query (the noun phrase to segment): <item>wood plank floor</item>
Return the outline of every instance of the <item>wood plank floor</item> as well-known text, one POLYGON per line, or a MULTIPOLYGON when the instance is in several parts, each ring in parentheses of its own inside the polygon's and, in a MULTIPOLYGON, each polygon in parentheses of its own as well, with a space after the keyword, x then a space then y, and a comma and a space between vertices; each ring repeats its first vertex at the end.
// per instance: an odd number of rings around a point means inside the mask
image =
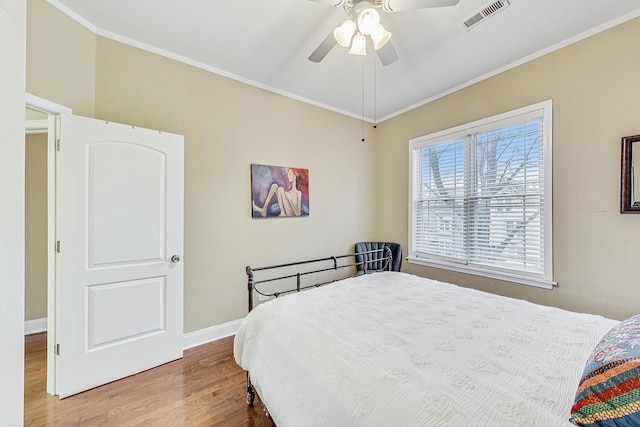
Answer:
POLYGON ((232 353, 233 337, 228 338, 186 350, 182 359, 61 400, 46 393, 46 333, 25 336, 25 426, 257 426, 274 426, 273 422, 265 416, 258 396, 252 407, 245 403, 246 386, 246 375, 236 364, 232 353))

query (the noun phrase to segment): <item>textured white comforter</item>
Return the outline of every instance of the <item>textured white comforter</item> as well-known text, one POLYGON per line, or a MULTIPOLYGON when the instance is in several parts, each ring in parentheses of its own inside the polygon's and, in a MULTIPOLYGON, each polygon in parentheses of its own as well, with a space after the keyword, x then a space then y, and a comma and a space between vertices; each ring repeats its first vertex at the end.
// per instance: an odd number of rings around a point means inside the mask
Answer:
POLYGON ((250 372, 253 384, 279 427, 311 425, 316 426, 558 426, 567 425, 572 401, 586 358, 599 340, 616 321, 589 314, 579 314, 494 295, 401 273, 376 273, 345 280, 313 290, 291 295, 259 305, 246 317, 235 338, 234 355, 239 365, 250 372))

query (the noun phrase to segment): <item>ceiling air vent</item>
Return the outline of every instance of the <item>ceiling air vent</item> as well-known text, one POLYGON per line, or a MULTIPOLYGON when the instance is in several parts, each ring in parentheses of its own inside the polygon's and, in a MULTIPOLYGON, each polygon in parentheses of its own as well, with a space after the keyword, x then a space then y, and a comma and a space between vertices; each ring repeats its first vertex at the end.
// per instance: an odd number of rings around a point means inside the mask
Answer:
POLYGON ((462 21, 462 25, 468 30, 476 26, 480 23, 486 20, 486 19, 509 6, 510 4, 508 0, 497 0, 486 5, 482 8, 462 21))

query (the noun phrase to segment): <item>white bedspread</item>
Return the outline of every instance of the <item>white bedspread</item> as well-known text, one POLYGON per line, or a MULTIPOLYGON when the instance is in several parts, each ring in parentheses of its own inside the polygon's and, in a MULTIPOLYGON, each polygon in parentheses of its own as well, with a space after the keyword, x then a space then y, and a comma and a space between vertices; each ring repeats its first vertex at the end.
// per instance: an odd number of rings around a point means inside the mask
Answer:
POLYGON ((291 295, 260 305, 247 316, 235 338, 234 353, 237 363, 251 373, 252 381, 278 427, 307 425, 318 426, 567 426, 574 394, 587 357, 599 340, 616 321, 593 315, 575 313, 494 295, 401 273, 377 273, 346 280, 314 290, 291 295))

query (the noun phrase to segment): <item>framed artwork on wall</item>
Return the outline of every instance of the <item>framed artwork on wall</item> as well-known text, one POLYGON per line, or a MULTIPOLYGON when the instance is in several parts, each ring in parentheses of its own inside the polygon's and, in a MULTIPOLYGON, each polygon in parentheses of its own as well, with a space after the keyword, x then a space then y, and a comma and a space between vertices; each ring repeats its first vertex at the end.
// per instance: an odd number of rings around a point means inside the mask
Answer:
POLYGON ((640 135, 622 137, 621 181, 621 199, 620 212, 624 214, 640 214, 640 135), (638 168, 634 165, 638 161, 638 168), (635 179, 638 176, 638 180, 635 179))
POLYGON ((307 169, 256 164, 251 164, 251 189, 252 217, 257 218, 309 216, 309 173, 307 169))

